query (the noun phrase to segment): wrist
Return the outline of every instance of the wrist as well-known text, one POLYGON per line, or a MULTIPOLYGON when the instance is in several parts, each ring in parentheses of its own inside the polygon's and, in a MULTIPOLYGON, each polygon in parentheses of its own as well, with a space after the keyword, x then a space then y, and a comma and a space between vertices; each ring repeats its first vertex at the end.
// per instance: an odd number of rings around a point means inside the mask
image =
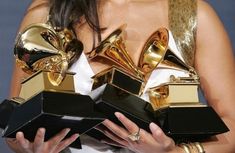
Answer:
POLYGON ((181 145, 176 145, 176 149, 175 149, 174 153, 186 153, 184 149, 181 145))
POLYGON ((201 143, 199 142, 194 142, 192 143, 182 143, 178 145, 181 149, 181 152, 183 149, 183 153, 205 153, 205 151, 201 143))

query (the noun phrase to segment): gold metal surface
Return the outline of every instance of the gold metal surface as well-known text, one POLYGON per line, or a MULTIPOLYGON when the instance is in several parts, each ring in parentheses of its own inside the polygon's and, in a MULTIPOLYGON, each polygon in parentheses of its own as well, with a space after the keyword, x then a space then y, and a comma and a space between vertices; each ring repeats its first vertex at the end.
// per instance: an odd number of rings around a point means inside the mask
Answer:
POLYGON ((165 83, 158 85, 160 86, 153 87, 149 89, 148 90, 149 97, 153 110, 157 110, 165 107, 176 106, 181 106, 185 107, 194 105, 195 106, 201 105, 200 104, 198 94, 199 82, 190 79, 184 80, 179 80, 177 77, 177 81, 172 81, 165 83))
POLYGON ((151 35, 145 44, 142 50, 139 61, 139 66, 142 72, 146 75, 151 73, 154 69, 158 67, 162 67, 170 69, 174 69, 189 72, 190 75, 196 75, 196 72, 193 67, 190 66, 183 62, 180 57, 178 57, 174 50, 172 50, 170 45, 169 42, 169 31, 165 28, 159 28, 158 30, 151 35))
MULTIPOLYGON (((147 41, 143 47, 140 57, 138 66, 136 66, 130 57, 127 50, 126 50, 124 41, 122 37, 122 34, 125 29, 125 25, 123 25, 108 36, 105 40, 101 42, 99 46, 90 52, 88 54, 89 61, 99 56, 107 59, 115 63, 118 67, 127 72, 127 75, 133 76, 141 80, 146 84, 148 76, 152 73, 152 71, 159 66, 166 68, 179 70, 188 72, 191 78, 176 78, 179 80, 194 80, 199 79, 194 68, 188 65, 182 61, 180 57, 178 57, 174 50, 172 50, 169 44, 169 31, 165 28, 160 28, 149 37, 147 41)), ((94 77, 96 85, 103 84, 104 77, 107 80, 107 76, 113 76, 107 73, 102 76, 98 74, 94 77)), ((110 80, 112 78, 108 78, 110 80)), ((156 91, 154 94, 156 95, 156 91)))
POLYGON ((160 28, 149 37, 142 50, 139 61, 139 66, 142 71, 146 74, 147 74, 153 71, 161 61, 162 61, 167 49, 168 43, 168 30, 164 28, 160 28))
MULTIPOLYGON (((42 71, 38 71, 29 77, 21 83, 22 85, 20 92, 19 97, 24 99, 27 100, 42 91, 46 91, 65 92, 75 93, 74 82, 73 77, 74 73, 66 73, 66 74, 59 86, 55 86, 52 84, 50 79, 49 81, 48 74, 52 72, 49 71, 41 70, 42 71)), ((55 73, 55 75, 59 76, 59 73, 55 73)))
POLYGON ((56 86, 60 85, 65 76, 69 66, 76 60, 81 53, 83 49, 83 44, 79 41, 77 39, 71 30, 65 29, 58 29, 56 30, 48 24, 40 23, 36 23, 38 24, 33 24, 24 29, 25 30, 17 35, 14 53, 16 57, 16 61, 21 68, 26 72, 31 74, 37 71, 42 70, 47 70, 51 72, 48 74, 48 78, 53 85, 56 86))
POLYGON ((196 40, 197 22, 197 0, 168 0, 169 6, 169 16, 168 14, 169 20, 169 28, 172 33, 177 45, 179 51, 186 64, 190 66, 194 66, 194 60, 196 44, 196 40))
POLYGON ((98 56, 103 57, 115 63, 116 64, 122 69, 129 73, 129 75, 135 76, 142 80, 144 79, 143 74, 139 69, 134 63, 132 59, 130 57, 127 50, 126 50, 123 38, 122 39, 123 30, 125 29, 126 25, 123 25, 110 34, 106 39, 101 42, 99 46, 90 52, 88 54, 88 58, 91 60, 98 56))

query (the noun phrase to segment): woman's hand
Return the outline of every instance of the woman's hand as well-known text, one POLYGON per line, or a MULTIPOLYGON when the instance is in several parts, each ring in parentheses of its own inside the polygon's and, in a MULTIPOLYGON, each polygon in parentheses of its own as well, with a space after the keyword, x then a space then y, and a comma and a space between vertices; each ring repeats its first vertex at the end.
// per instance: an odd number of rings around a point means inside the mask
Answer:
POLYGON ((149 126, 151 133, 149 133, 143 129, 139 129, 139 127, 134 123, 124 116, 123 114, 116 112, 115 115, 122 124, 123 124, 125 128, 123 128, 115 124, 109 120, 104 120, 103 125, 109 129, 98 129, 105 134, 105 135, 111 139, 112 140, 103 140, 103 142, 110 144, 127 148, 135 152, 140 153, 155 153, 159 152, 164 153, 182 152, 182 149, 175 145, 174 141, 170 138, 165 135, 164 133, 156 124, 152 123, 149 126), (130 134, 139 134, 139 139, 138 141, 138 136, 136 142, 135 140, 130 138, 130 134))
POLYGON ((75 134, 70 137, 66 139, 64 139, 67 134, 69 133, 70 129, 65 129, 53 137, 49 140, 45 142, 44 143, 44 138, 46 130, 43 128, 39 128, 35 137, 34 142, 30 142, 26 139, 24 138, 24 134, 21 132, 17 132, 16 136, 17 137, 13 139, 11 138, 7 138, 6 141, 10 148, 17 153, 58 153, 63 150, 67 147, 78 138, 79 134, 75 134))

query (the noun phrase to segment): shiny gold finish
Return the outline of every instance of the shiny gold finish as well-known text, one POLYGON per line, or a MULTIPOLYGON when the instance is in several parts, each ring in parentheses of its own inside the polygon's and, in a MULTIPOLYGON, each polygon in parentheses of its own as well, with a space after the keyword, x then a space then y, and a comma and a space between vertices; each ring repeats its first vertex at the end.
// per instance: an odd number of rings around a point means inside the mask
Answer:
POLYGON ((184 71, 186 71, 190 73, 190 75, 196 75, 196 72, 193 67, 190 66, 184 63, 177 55, 174 50, 172 50, 170 45, 169 44, 169 31, 165 28, 160 28, 149 37, 142 50, 139 61, 139 66, 141 70, 145 75, 150 74, 157 66, 166 68, 179 70, 184 71))
MULTIPOLYGON (((39 92, 44 91, 51 91, 62 92, 66 92, 75 93, 74 83, 73 77, 74 73, 68 73, 68 71, 63 79, 63 81, 58 85, 60 86, 54 86, 51 82, 51 81, 48 77, 48 75, 52 72, 48 71, 42 70, 41 71, 37 71, 37 72, 33 74, 21 83, 22 84, 20 92, 19 97, 24 99, 27 100, 39 93, 39 92)), ((55 75, 59 76, 59 73, 55 73, 55 75)))
MULTIPOLYGON (((88 58, 91 60, 98 56, 103 57, 112 61, 118 65, 122 69, 126 71, 128 75, 133 76, 141 80, 145 83, 147 82, 146 78, 151 74, 153 70, 159 67, 163 68, 174 69, 187 72, 189 75, 189 77, 182 77, 176 78, 171 75, 171 83, 178 84, 179 88, 176 89, 185 89, 183 85, 189 84, 193 84, 197 87, 199 80, 199 78, 194 68, 184 63, 180 57, 179 58, 173 49, 172 51, 169 40, 170 39, 169 32, 166 28, 161 28, 159 29, 151 35, 143 47, 140 58, 138 66, 136 66, 128 54, 127 49, 126 51, 124 41, 122 35, 125 25, 116 30, 107 37, 97 48, 92 51, 88 53, 88 58)), ((173 86, 170 87, 171 90, 168 91, 168 87, 164 86, 164 88, 158 87, 149 90, 149 96, 154 108, 158 108, 164 106, 168 106, 176 102, 169 102, 170 100, 166 98, 173 94, 169 93, 173 91, 173 86)), ((97 85, 104 83, 101 80, 107 79, 105 80, 112 80, 112 78, 106 78, 113 76, 108 73, 103 76, 99 74, 93 77, 97 85)), ((191 95, 196 95, 195 87, 192 87, 191 95)), ((178 104, 182 102, 177 102, 178 104)))
POLYGON ((130 57, 128 53, 125 48, 125 45, 122 38, 123 30, 125 29, 126 25, 123 25, 110 34, 106 39, 101 42, 99 46, 87 54, 88 54, 88 58, 91 60, 98 56, 103 57, 113 62, 119 66, 121 68, 126 71, 131 75, 138 77, 138 78, 143 80, 143 74, 139 69, 134 63, 132 59, 130 57))
POLYGON ((169 7, 169 28, 172 33, 179 51, 182 57, 187 65, 192 66, 194 65, 194 58, 196 45, 196 41, 197 21, 197 0, 168 0, 169 7))
POLYGON ((139 64, 140 65, 136 66, 133 61, 128 54, 128 51, 126 50, 124 41, 122 37, 122 34, 124 30, 126 25, 123 25, 112 33, 103 41, 101 43, 97 48, 88 53, 88 58, 91 60, 98 56, 103 57, 112 61, 120 67, 125 70, 131 75, 136 76, 145 82, 148 80, 145 80, 146 76, 150 75, 153 70, 160 64, 161 66, 164 65, 164 67, 183 70, 189 71, 190 68, 180 60, 178 58, 168 46, 169 40, 169 34, 167 28, 161 28, 151 35, 145 44, 143 48, 140 57, 139 64), (178 61, 182 63, 179 64, 174 64, 178 61))
POLYGON ((159 67, 178 70, 187 72, 189 75, 189 77, 180 77, 170 76, 170 82, 167 82, 160 85, 152 88, 148 90, 149 98, 153 110, 157 110, 166 107, 174 106, 179 105, 184 106, 191 105, 189 106, 196 105, 200 105, 198 99, 198 95, 199 77, 193 67, 186 64, 182 59, 183 58, 178 57, 174 50, 172 50, 170 45, 169 38, 169 31, 165 28, 160 28, 154 33, 150 36, 143 48, 140 58, 139 62, 139 66, 144 73, 145 74, 149 74, 155 69, 159 67))
POLYGON ((48 78, 53 85, 56 86, 60 85, 65 76, 66 72, 68 68, 78 57, 81 53, 83 49, 83 44, 79 41, 78 41, 73 32, 67 29, 55 29, 48 24, 41 23, 37 23, 29 26, 21 33, 17 37, 15 46, 14 53, 16 57, 16 61, 24 71, 30 74, 40 70, 47 70, 51 72, 48 74, 48 78))
POLYGON ((156 110, 161 109, 166 107, 175 106, 173 107, 180 106, 186 107, 191 106, 197 106, 197 108, 200 104, 198 96, 199 81, 190 78, 185 77, 182 79, 173 77, 176 79, 169 82, 161 84, 158 86, 148 89, 149 100, 150 100, 153 110, 156 110))
POLYGON ((147 74, 152 72, 163 59, 164 55, 165 56, 168 45, 168 30, 164 28, 160 28, 149 37, 144 46, 141 53, 139 61, 139 66, 144 73, 147 74))

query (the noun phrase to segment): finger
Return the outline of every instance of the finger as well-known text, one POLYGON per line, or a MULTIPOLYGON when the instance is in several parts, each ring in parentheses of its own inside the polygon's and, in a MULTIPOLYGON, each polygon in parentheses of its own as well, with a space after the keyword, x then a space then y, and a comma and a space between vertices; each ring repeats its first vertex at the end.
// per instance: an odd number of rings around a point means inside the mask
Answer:
POLYGON ((35 153, 39 153, 42 152, 44 142, 45 132, 46 131, 45 128, 39 128, 36 134, 33 145, 34 149, 34 151, 35 153))
POLYGON ((70 130, 71 129, 67 128, 65 129, 64 129, 52 138, 47 142, 49 144, 50 148, 55 148, 65 137, 69 132, 70 130))
POLYGON ((17 143, 17 139, 15 138, 7 138, 5 139, 7 143, 17 143))
POLYGON ((18 144, 17 139, 13 138, 7 138, 5 139, 8 146, 15 152, 20 152, 19 149, 21 148, 18 148, 18 144))
POLYGON ((115 112, 115 115, 119 120, 131 134, 132 133, 138 132, 139 128, 135 123, 130 120, 122 114, 118 112, 115 112))
POLYGON ((117 136, 120 138, 122 138, 124 140, 128 141, 128 137, 129 133, 123 128, 119 126, 107 119, 103 121, 103 125, 109 129, 111 131, 117 136))
POLYGON ((117 146, 127 146, 128 144, 128 142, 118 136, 108 129, 104 127, 96 127, 97 130, 101 132, 109 138, 102 140, 103 142, 109 144, 117 146))
POLYGON ((22 149, 24 150, 24 152, 29 153, 33 152, 30 150, 30 143, 26 138, 25 140, 23 132, 17 132, 16 137, 17 141, 22 149))
POLYGON ((171 139, 167 136, 165 134, 159 126, 154 123, 150 123, 150 125, 149 125, 153 138, 159 143, 166 147, 170 146, 172 143, 173 142, 172 139, 171 139))
POLYGON ((79 136, 79 134, 75 134, 73 135, 69 138, 66 139, 61 142, 60 143, 57 147, 56 146, 55 152, 60 152, 66 148, 76 140, 79 136))
POLYGON ((127 148, 127 145, 123 145, 117 142, 107 138, 102 140, 101 141, 101 142, 106 144, 118 147, 123 148, 127 148))

